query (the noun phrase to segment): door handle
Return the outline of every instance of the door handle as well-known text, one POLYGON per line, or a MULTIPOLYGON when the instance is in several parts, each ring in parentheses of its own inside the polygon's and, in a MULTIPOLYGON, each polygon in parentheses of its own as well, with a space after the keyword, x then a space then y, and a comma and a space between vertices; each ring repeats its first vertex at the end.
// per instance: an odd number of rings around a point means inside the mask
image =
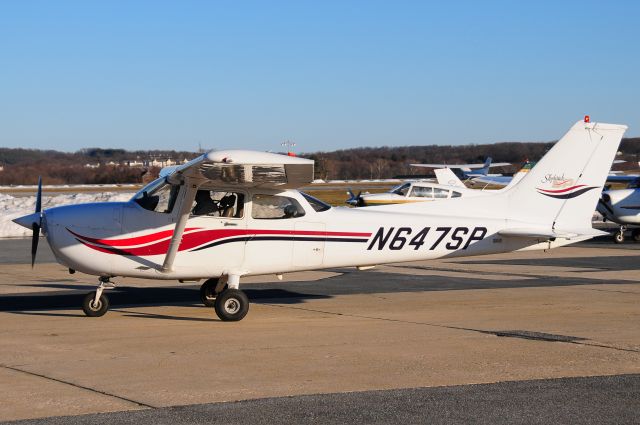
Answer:
POLYGON ((224 226, 235 226, 239 225, 236 223, 230 222, 226 222, 225 221, 224 226))

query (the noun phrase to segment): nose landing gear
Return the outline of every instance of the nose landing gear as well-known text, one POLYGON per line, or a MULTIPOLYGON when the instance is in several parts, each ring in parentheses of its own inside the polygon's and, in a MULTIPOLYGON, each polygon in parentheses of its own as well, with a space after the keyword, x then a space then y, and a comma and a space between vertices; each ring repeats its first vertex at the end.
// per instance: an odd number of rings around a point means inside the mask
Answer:
POLYGON ((624 243, 625 237, 626 226, 621 226, 619 230, 613 234, 613 239, 616 244, 624 243))
POLYGON ((99 277, 100 283, 96 290, 87 294, 83 301, 82 308, 84 313, 89 317, 101 317, 109 310, 109 301, 107 296, 103 293, 104 289, 115 288, 115 284, 111 282, 109 277, 99 277))

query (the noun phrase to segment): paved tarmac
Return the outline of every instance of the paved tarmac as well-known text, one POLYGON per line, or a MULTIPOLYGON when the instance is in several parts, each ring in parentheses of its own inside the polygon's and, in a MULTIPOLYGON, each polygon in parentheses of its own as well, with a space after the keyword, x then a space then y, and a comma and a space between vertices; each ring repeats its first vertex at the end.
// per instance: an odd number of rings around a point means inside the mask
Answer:
POLYGON ((142 425, 215 424, 306 424, 310 423, 343 424, 407 424, 422 423, 439 424, 462 423, 519 424, 546 424, 569 423, 596 424, 638 424, 640 407, 640 375, 613 376, 510 382, 492 384, 345 393, 262 399, 230 403, 214 403, 136 411, 31 420, 16 422, 23 425, 96 424, 114 423, 142 425))
POLYGON ((610 244, 604 240, 554 250, 390 265, 367 271, 344 269, 289 274, 282 283, 271 276, 247 278, 241 284, 253 303, 248 317, 240 323, 221 323, 212 311, 198 304, 198 285, 117 278, 118 289, 108 292, 114 308, 102 318, 85 318, 79 308, 81 297, 95 286, 95 277, 69 273, 54 262, 45 240, 41 241, 36 268, 30 269, 29 240, 3 240, 0 247, 0 420, 34 419, 31 423, 430 423, 640 423, 640 243, 610 244))

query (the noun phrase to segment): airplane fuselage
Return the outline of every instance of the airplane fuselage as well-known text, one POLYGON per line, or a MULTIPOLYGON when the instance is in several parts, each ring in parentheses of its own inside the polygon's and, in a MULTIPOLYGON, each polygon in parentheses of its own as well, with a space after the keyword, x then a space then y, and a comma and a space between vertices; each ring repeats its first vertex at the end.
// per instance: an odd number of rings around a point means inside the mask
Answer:
POLYGON ((178 213, 161 213, 145 209, 135 202, 90 204, 59 207, 45 210, 45 233, 58 262, 72 269, 97 276, 127 276, 154 279, 201 279, 231 274, 252 275, 348 266, 365 266, 386 263, 422 260, 456 256, 466 256, 505 252, 521 249, 542 249, 565 244, 560 242, 538 242, 530 239, 502 238, 497 233, 504 225, 504 220, 495 218, 449 217, 397 212, 391 207, 368 209, 333 208, 322 211, 315 211, 301 193, 296 191, 243 190, 245 202, 241 217, 190 216, 172 270, 163 270, 162 266, 178 213), (252 201, 259 194, 279 195, 297 200, 304 210, 303 216, 287 218, 255 218, 252 201))

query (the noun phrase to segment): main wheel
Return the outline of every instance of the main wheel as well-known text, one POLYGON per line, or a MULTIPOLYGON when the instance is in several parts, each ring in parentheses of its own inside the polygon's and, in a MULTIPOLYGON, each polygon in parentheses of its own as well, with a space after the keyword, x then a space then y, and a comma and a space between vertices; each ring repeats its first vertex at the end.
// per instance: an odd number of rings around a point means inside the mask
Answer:
POLYGON ((96 294, 95 290, 92 293, 87 294, 83 301, 82 308, 85 314, 90 317, 101 317, 108 311, 109 307, 109 300, 103 293, 95 304, 94 301, 96 294))
POLYGON ((200 297, 203 304, 208 307, 214 307, 215 303, 216 296, 215 289, 218 283, 219 279, 215 278, 212 278, 207 280, 201 285, 200 290, 200 297))
POLYGON ((245 293, 236 289, 227 289, 218 294, 215 300, 215 310, 218 317, 223 321, 238 321, 244 318, 248 312, 249 308, 249 300, 245 293))
POLYGON ((623 243, 625 239, 624 232, 622 231, 617 231, 613 236, 614 242, 618 244, 623 243))
POLYGON ((632 237, 634 241, 639 242, 640 242, 640 229, 634 229, 632 232, 632 237))

